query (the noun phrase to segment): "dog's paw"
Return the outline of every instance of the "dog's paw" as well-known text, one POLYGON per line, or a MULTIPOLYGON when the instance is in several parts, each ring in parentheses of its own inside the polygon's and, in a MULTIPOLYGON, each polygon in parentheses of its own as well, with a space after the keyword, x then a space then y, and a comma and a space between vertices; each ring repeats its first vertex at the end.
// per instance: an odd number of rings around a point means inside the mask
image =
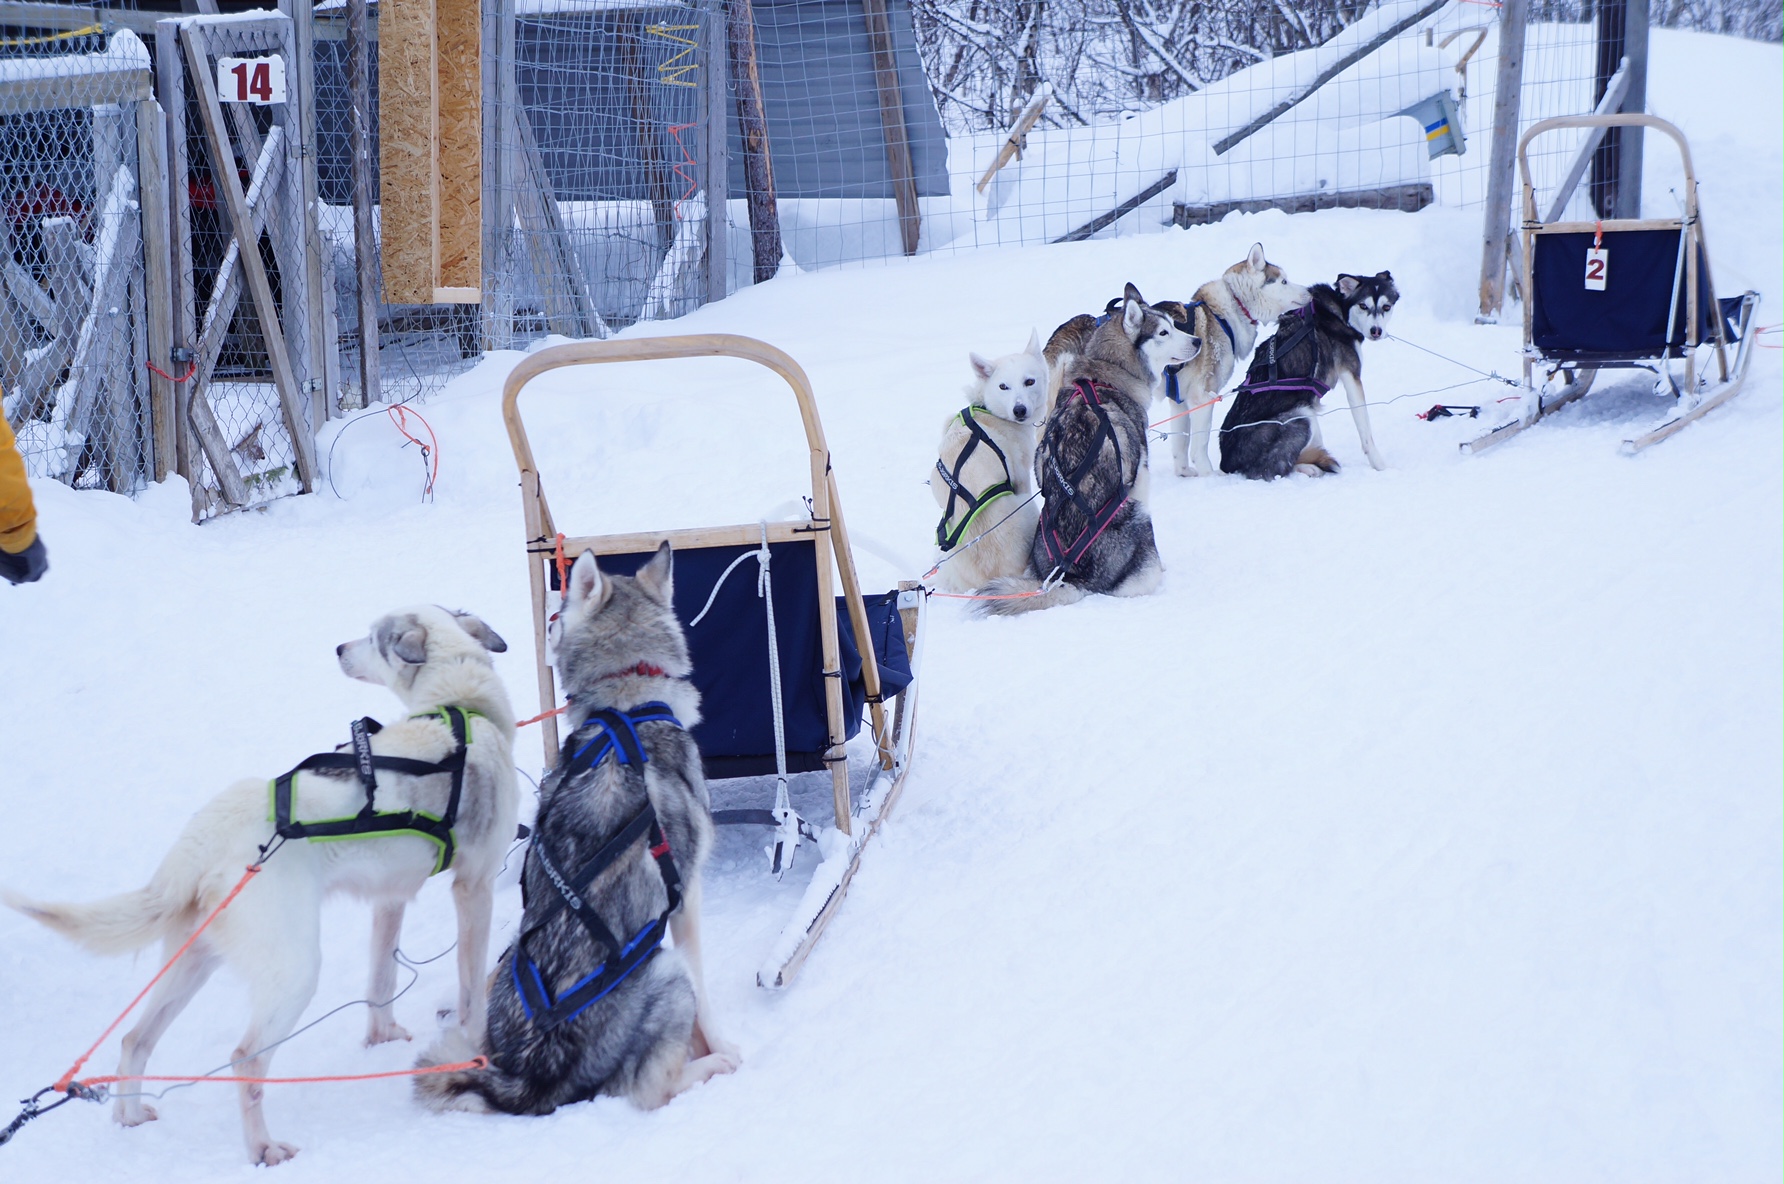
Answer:
POLYGON ((290 1144, 274 1141, 268 1141, 253 1149, 253 1162, 258 1166, 274 1166, 292 1159, 298 1152, 298 1148, 290 1144))
POLYGON ((365 1043, 367 1047, 394 1041, 410 1041, 413 1037, 404 1027, 393 1021, 374 1022, 369 1028, 365 1043))
POLYGON ((1194 477, 1198 475, 1194 466, 1183 460, 1173 462, 1175 470, 1177 476, 1185 479, 1194 477))
POLYGON ((124 1127, 132 1127, 157 1120, 158 1112, 151 1106, 136 1099, 118 1098, 114 1107, 114 1120, 124 1127))
POLYGON ((724 1039, 708 1039, 709 1054, 719 1057, 729 1063, 731 1067, 723 1071, 728 1072, 734 1071, 742 1062, 741 1052, 738 1046, 724 1039))

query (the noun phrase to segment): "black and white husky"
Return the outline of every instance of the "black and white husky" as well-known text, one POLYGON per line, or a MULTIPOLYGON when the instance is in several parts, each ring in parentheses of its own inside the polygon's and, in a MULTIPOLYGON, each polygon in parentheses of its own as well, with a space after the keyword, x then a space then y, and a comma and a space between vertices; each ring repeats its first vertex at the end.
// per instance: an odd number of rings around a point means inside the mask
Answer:
POLYGON ((683 629, 672 611, 671 550, 666 542, 634 578, 602 573, 586 552, 570 571, 565 605, 552 627, 555 665, 568 699, 570 732, 558 762, 541 786, 541 801, 523 873, 526 906, 517 941, 502 956, 489 984, 487 1038, 479 1047, 450 1032, 418 1062, 424 1069, 486 1054, 491 1066, 416 1077, 416 1098, 430 1108, 538 1114, 601 1095, 626 1096, 641 1108, 656 1108, 689 1087, 736 1068, 740 1058, 715 1036, 700 969, 700 872, 712 845, 713 827, 700 757, 688 730, 699 721, 699 694, 688 680, 691 666, 683 629), (660 946, 666 931, 674 936, 674 949, 660 946))
POLYGON ((1381 338, 1398 294, 1389 272, 1366 278, 1341 273, 1335 285, 1313 285, 1309 304, 1280 318, 1276 335, 1262 344, 1245 380, 1238 389, 1220 432, 1221 469, 1251 478, 1270 479, 1296 472, 1312 475, 1337 472, 1340 466, 1324 447, 1319 424, 1319 400, 1331 387, 1344 386, 1367 458, 1376 469, 1384 468, 1373 440, 1361 377, 1360 343, 1381 338))
POLYGON ((1090 332, 1081 352, 1069 357, 1035 457, 1044 506, 1031 549, 1029 575, 992 581, 985 589, 982 612, 1010 614, 1075 602, 1090 592, 1134 597, 1156 591, 1163 572, 1146 503, 1149 493, 1147 408, 1164 367, 1191 361, 1201 347, 1201 340, 1177 328, 1171 316, 1148 305, 1132 283, 1126 285, 1121 310, 1090 332))

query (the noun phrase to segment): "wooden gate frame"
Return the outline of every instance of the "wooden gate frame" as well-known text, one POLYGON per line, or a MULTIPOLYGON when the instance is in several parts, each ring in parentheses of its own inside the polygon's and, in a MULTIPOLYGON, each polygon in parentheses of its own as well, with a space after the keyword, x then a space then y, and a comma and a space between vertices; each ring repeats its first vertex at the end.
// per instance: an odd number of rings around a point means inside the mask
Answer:
MULTIPOLYGON (((317 476, 314 429, 326 416, 323 309, 311 297, 322 281, 315 249, 314 156, 305 152, 308 128, 295 30, 288 15, 269 13, 262 15, 183 17, 156 22, 158 74, 163 93, 178 98, 166 106, 176 334, 189 344, 191 371, 179 385, 177 418, 191 429, 230 508, 246 506, 252 499, 207 397, 211 378, 245 285, 265 344, 301 490, 312 492, 317 476), (193 86, 216 181, 233 235, 201 316, 197 315, 193 269, 184 90, 188 76, 193 86), (275 106, 272 133, 262 138, 248 109, 231 103, 226 116, 215 86, 214 57, 270 52, 284 56, 289 81, 285 103, 275 106), (257 242, 266 232, 280 265, 287 315, 281 320, 257 242), (246 192, 233 166, 237 151, 252 164, 246 192), (249 228, 256 249, 242 251, 243 228, 249 228)), ((195 476, 189 447, 181 450, 181 475, 195 476)), ((194 480, 195 512, 200 493, 194 480)))
MULTIPOLYGON (((890 772, 894 766, 893 738, 881 700, 880 676, 829 453, 808 377, 792 357, 765 342, 728 333, 570 343, 544 349, 525 358, 509 375, 504 385, 503 415, 521 477, 540 702, 545 709, 556 704, 555 686, 546 646, 549 582, 555 556, 557 527, 543 491, 539 472, 518 408, 519 395, 529 382, 545 373, 568 366, 697 357, 730 357, 754 362, 775 372, 793 389, 810 451, 811 520, 622 534, 564 537, 563 554, 569 562, 585 552, 606 556, 652 550, 665 540, 673 547, 755 546, 766 536, 769 543, 809 541, 814 545, 828 723, 827 763, 831 772, 836 827, 850 834, 850 783, 845 750, 839 638, 835 612, 826 610, 834 595, 833 569, 840 577, 847 609, 858 644, 880 768, 890 772), (816 535, 827 531, 832 546, 826 549, 816 535)), ((555 765, 559 744, 555 716, 541 721, 545 768, 555 765)))

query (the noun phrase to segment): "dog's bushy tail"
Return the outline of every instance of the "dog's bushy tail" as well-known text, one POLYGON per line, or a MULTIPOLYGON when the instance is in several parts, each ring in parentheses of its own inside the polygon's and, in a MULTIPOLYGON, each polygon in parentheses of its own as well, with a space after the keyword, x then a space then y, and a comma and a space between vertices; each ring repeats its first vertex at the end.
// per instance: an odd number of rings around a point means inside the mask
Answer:
POLYGON ((4 896, 5 904, 96 953, 114 954, 137 950, 164 936, 173 918, 190 909, 170 901, 153 881, 149 886, 89 903, 39 902, 9 891, 4 896))
POLYGON ((1082 599, 1085 594, 1077 585, 1062 583, 1050 586, 1042 579, 1029 575, 995 579, 974 594, 983 598, 973 603, 974 612, 981 616, 1009 616, 1074 603, 1082 599))
POLYGON ((1298 458, 1297 465, 1308 465, 1328 474, 1340 471, 1340 463, 1321 446, 1310 444, 1302 452, 1298 458))
POLYGON ((2 895, 5 904, 96 953, 115 954, 141 949, 196 918, 207 870, 206 851, 189 830, 170 850, 146 887, 89 902, 48 902, 35 900, 9 890, 2 895))
MULTIPOLYGON (((414 1097, 418 1104, 438 1112, 456 1110, 483 1113, 495 1111, 513 1114, 548 1114, 553 1107, 548 1104, 541 1106, 540 1092, 527 1079, 509 1074, 493 1065, 483 1069, 469 1069, 419 1075, 413 1078, 414 1097)), ((480 1052, 460 1028, 446 1030, 417 1061, 415 1067, 421 1069, 468 1061, 480 1052)))

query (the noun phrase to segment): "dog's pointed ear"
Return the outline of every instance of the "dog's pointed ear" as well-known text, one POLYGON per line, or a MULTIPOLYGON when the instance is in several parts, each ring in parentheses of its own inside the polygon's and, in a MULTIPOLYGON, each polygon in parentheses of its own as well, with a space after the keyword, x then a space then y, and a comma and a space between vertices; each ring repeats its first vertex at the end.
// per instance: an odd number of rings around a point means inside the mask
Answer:
POLYGON ((654 556, 637 572, 636 579, 640 587, 654 600, 666 607, 671 604, 673 590, 672 569, 673 565, 672 550, 669 542, 665 540, 660 545, 654 556))
POLYGON ((995 367, 993 362, 979 355, 973 351, 969 356, 970 363, 975 374, 982 380, 988 379, 994 371, 995 367))
POLYGON ((1341 273, 1337 278, 1337 290, 1342 297, 1347 299, 1355 294, 1362 281, 1357 276, 1341 273))
POLYGON ((1266 269, 1267 259, 1265 249, 1261 243, 1254 243, 1249 253, 1246 261, 1249 268, 1254 272, 1261 273, 1266 269))
POLYGON ((489 625, 473 614, 462 610, 449 610, 461 628, 487 650, 496 653, 505 653, 508 647, 504 639, 493 630, 489 625))
POLYGON ((388 660, 393 658, 410 665, 423 665, 427 657, 426 643, 428 630, 413 616, 405 615, 387 618, 379 623, 375 638, 379 651, 388 660))
POLYGON ((1025 352, 1036 357, 1044 358, 1044 350, 1038 335, 1038 330, 1031 329, 1031 335, 1025 352))
POLYGON ((1382 281, 1390 284, 1394 281, 1390 271, 1384 270, 1377 273, 1375 278, 1382 281))
POLYGON ((599 569, 592 552, 584 552, 574 563, 569 573, 568 606, 572 608, 580 608, 587 605, 597 608, 604 604, 610 592, 610 583, 599 569))
POLYGON ((1123 324, 1129 335, 1138 332, 1144 320, 1146 305, 1143 297, 1135 285, 1130 282, 1126 284, 1124 291, 1123 324))

